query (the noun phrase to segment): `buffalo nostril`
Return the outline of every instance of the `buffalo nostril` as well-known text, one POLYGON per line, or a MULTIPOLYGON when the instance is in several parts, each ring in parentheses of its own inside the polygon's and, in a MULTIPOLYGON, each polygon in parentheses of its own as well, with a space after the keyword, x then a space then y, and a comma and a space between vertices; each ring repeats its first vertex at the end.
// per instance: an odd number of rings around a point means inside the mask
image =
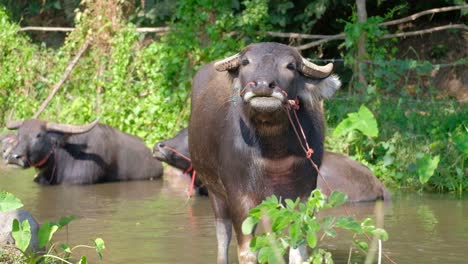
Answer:
POLYGON ((276 86, 277 88, 277 86, 276 82, 273 82, 269 84, 269 88, 274 89, 276 86))
POLYGON ((160 148, 164 148, 165 144, 163 143, 157 143, 157 147, 160 148))

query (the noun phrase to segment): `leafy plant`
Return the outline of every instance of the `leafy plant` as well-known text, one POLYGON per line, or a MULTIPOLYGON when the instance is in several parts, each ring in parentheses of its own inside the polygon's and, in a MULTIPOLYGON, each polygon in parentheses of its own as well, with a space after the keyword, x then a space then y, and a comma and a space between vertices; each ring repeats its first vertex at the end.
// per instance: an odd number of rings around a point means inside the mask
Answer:
MULTIPOLYGON (((14 219, 12 225, 12 235, 15 240, 15 246, 21 253, 24 263, 34 264, 53 259, 66 263, 71 263, 70 260, 72 252, 76 249, 81 247, 88 248, 94 248, 97 252, 101 260, 102 258, 102 251, 105 247, 104 241, 100 238, 94 239, 94 246, 78 245, 72 248, 65 244, 60 245, 62 252, 55 251, 55 245, 51 242, 55 232, 63 228, 76 218, 73 216, 69 216, 67 217, 63 217, 57 222, 46 222, 42 224, 37 234, 39 246, 39 248, 43 248, 48 245, 50 245, 48 252, 45 254, 41 254, 38 252, 31 252, 27 251, 32 237, 31 228, 28 220, 25 220, 20 223, 17 219, 14 219)), ((2 191, 0 194, 0 212, 4 212, 20 208, 22 204, 18 198, 7 192, 2 191)), ((77 263, 82 264, 86 264, 88 259, 84 256, 82 256, 77 263)))
POLYGON ((426 184, 430 178, 431 177, 433 176, 434 172, 437 167, 440 160, 439 154, 433 158, 430 155, 426 154, 421 154, 419 158, 417 159, 416 164, 417 169, 416 170, 418 176, 421 183, 422 184, 426 184))
MULTIPOLYGON (((294 201, 290 199, 286 199, 282 201, 275 196, 267 197, 261 204, 249 211, 249 216, 244 220, 241 231, 245 234, 250 234, 254 232, 256 226, 262 219, 266 219, 271 224, 265 233, 255 236, 252 240, 250 245, 251 249, 258 252, 258 259, 260 263, 282 263, 284 256, 289 248, 297 248, 304 245, 308 246, 312 251, 307 263, 333 263, 330 253, 323 249, 316 247, 320 241, 319 232, 323 232, 324 236, 335 237, 337 234, 335 229, 338 228, 350 231, 355 234, 359 235, 364 234, 370 234, 377 235, 380 239, 387 240, 388 236, 384 230, 376 227, 372 224, 372 220, 369 217, 360 223, 350 216, 333 217, 329 215, 319 219, 316 215, 317 212, 342 205, 348 199, 345 194, 338 192, 332 192, 329 199, 316 188, 310 195, 306 201, 301 202, 299 198, 294 201)), ((356 239, 355 241, 357 246, 362 249, 367 249, 367 243, 356 239)))

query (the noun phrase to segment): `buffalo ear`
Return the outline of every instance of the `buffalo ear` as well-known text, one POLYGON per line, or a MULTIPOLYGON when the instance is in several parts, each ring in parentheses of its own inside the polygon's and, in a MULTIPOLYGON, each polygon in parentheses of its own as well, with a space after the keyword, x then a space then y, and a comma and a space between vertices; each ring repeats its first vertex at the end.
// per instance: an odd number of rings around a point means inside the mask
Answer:
POLYGON ((341 81, 340 81, 338 76, 333 74, 321 80, 320 80, 312 85, 308 86, 309 91, 310 90, 314 90, 311 92, 317 93, 322 99, 326 99, 331 98, 334 94, 341 86, 341 81))

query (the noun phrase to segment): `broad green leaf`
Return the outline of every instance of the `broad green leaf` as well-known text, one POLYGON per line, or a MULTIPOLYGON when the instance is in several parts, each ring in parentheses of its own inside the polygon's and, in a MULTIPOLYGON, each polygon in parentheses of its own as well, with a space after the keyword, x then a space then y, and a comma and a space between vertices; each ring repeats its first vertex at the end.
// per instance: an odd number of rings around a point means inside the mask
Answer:
POLYGON ((342 121, 335 129, 333 133, 333 137, 338 137, 346 134, 353 130, 357 130, 361 132, 365 135, 369 137, 373 138, 378 136, 378 129, 377 122, 371 111, 366 107, 363 104, 358 111, 359 112, 349 113, 347 118, 342 121))
POLYGON ((352 231, 355 233, 359 234, 362 232, 362 228, 360 223, 357 222, 354 218, 350 216, 349 217, 341 216, 343 217, 339 217, 335 223, 335 226, 341 228, 352 231))
POLYGON ((347 195, 341 192, 333 191, 330 196, 329 199, 329 203, 333 206, 339 206, 345 203, 348 198, 347 195))
POLYGON ((24 252, 25 252, 29 245, 31 238, 31 233, 29 221, 27 220, 22 221, 20 225, 19 221, 16 219, 13 220, 12 229, 12 235, 15 240, 15 244, 17 248, 24 252))
POLYGON ((417 173, 419 177, 419 181, 423 184, 427 183, 429 179, 433 176, 434 172, 438 165, 440 159, 439 155, 438 155, 433 158, 429 155, 428 154, 424 154, 421 158, 418 159, 416 163, 417 169, 417 173))
POLYGON ((104 248, 105 250, 105 244, 103 239, 101 238, 96 238, 94 241, 96 247, 96 251, 98 254, 101 260, 102 260, 102 252, 104 248))
POLYGON ((258 222, 258 220, 250 216, 243 221, 242 226, 242 230, 243 234, 247 235, 252 233, 255 227, 258 222))
POLYGON ((73 215, 71 216, 61 217, 58 223, 60 227, 63 227, 67 225, 72 221, 77 218, 75 217, 77 216, 73 216, 73 215))
POLYGON ((23 205, 19 199, 9 192, 1 191, 0 194, 0 212, 5 212, 17 209, 22 207, 23 205))
POLYGON ((38 235, 39 247, 41 248, 48 244, 51 240, 53 235, 59 228, 59 226, 57 224, 49 222, 44 222, 46 223, 42 224, 39 230, 38 235))

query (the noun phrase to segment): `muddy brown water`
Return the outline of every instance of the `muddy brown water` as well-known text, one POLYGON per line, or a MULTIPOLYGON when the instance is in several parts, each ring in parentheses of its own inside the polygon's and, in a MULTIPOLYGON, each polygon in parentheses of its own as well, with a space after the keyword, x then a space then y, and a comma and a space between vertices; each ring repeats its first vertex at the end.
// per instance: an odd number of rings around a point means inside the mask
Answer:
MULTIPOLYGON (((82 244, 91 244, 93 238, 100 237, 104 239, 106 247, 103 260, 99 262, 96 253, 92 250, 77 250, 77 254, 86 255, 90 263, 215 263, 216 255, 216 239, 213 218, 208 197, 197 197, 187 200, 186 192, 188 181, 173 170, 168 170, 163 180, 101 184, 81 186, 40 186, 33 182, 34 170, 22 170, 11 168, 0 168, 0 189, 13 193, 22 200, 25 206, 37 219, 41 223, 48 221, 56 221, 63 216, 74 215, 78 218, 70 223, 67 229, 58 231, 53 240, 58 243, 66 243, 72 246, 82 244)), ((406 193, 394 191, 392 203, 383 205, 385 229, 389 232, 390 240, 383 243, 383 250, 397 263, 468 263, 468 197, 457 199, 450 195, 406 193)), ((338 233, 338 238, 322 240, 321 246, 331 250, 336 263, 347 263, 350 246, 350 235, 338 233)), ((364 203, 347 206, 348 210, 359 219, 370 216, 374 217, 375 203, 364 203)), ((363 263, 364 259, 357 251, 352 250, 352 263, 363 263)), ((236 263, 236 248, 233 242, 230 252, 231 262, 236 263)), ((344 210, 340 209, 339 214, 344 214, 344 210)), ((384 259, 382 263, 390 263, 384 259)))

